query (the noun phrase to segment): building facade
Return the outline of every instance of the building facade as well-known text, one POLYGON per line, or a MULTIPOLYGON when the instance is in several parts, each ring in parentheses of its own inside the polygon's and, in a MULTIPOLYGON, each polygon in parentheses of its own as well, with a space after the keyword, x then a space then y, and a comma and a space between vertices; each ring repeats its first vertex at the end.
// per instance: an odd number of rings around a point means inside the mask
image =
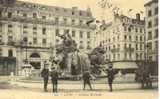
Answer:
POLYGON ((145 32, 144 28, 145 28, 144 20, 141 20, 140 18, 140 14, 136 14, 136 18, 135 19, 127 17, 127 16, 115 14, 114 17, 113 21, 112 21, 108 23, 103 22, 100 28, 101 32, 98 34, 101 35, 102 40, 101 43, 106 50, 106 54, 105 56, 108 61, 113 63, 113 68, 120 69, 124 70, 122 69, 128 70, 128 72, 134 72, 134 69, 138 68, 138 66, 136 62, 145 60, 145 48, 144 50, 145 44, 145 32))
POLYGON ((3 58, 7 57, 8 58, 13 58, 13 60, 16 65, 14 65, 14 69, 12 70, 7 69, 6 66, 0 65, 0 69, 1 71, 14 72, 19 75, 19 71, 21 71, 23 67, 22 67, 26 60, 32 65, 33 69, 38 70, 38 71, 43 68, 44 62, 44 61, 48 61, 50 57, 55 53, 54 49, 55 45, 61 43, 62 40, 57 35, 62 34, 69 30, 69 32, 72 37, 76 42, 78 46, 78 48, 84 51, 88 51, 92 49, 94 45, 94 32, 95 26, 93 25, 87 25, 86 22, 90 20, 94 19, 91 12, 89 7, 87 10, 80 10, 76 7, 69 8, 65 8, 54 6, 49 6, 45 5, 26 2, 13 0, 0 0, 0 52, 0 56, 3 58))
POLYGON ((149 63, 151 63, 152 66, 157 73, 158 71, 158 0, 151 0, 151 1, 145 4, 146 12, 146 17, 145 21, 146 25, 145 27, 146 31, 146 35, 147 51, 147 59, 149 63))

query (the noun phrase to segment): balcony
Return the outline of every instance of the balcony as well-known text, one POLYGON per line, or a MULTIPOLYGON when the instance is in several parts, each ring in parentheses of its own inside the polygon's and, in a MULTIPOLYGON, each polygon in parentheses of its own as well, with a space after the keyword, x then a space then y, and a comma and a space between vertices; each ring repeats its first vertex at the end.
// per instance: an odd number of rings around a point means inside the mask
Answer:
POLYGON ((4 42, 0 42, 0 45, 4 45, 5 43, 4 42))
POLYGON ((124 48, 124 51, 129 52, 134 52, 134 48, 124 48))
POLYGON ((114 53, 119 52, 121 50, 118 48, 114 48, 116 49, 111 49, 111 52, 114 53))
POLYGON ((7 45, 12 46, 16 45, 15 44, 15 42, 13 41, 8 41, 7 45))
POLYGON ((15 46, 23 48, 27 48, 25 47, 30 48, 35 48, 46 49, 50 49, 51 48, 51 44, 43 44, 39 43, 35 44, 30 43, 26 44, 23 42, 17 42, 15 45, 15 46))
POLYGON ((13 16, 12 18, 2 17, 0 17, 0 20, 11 21, 17 21, 29 23, 43 24, 50 25, 54 25, 65 26, 70 27, 81 28, 96 29, 96 25, 92 25, 88 26, 87 24, 80 24, 82 25, 78 24, 73 25, 71 24, 67 24, 64 22, 56 22, 52 20, 45 20, 38 18, 29 18, 28 16, 28 18, 17 16, 13 16))

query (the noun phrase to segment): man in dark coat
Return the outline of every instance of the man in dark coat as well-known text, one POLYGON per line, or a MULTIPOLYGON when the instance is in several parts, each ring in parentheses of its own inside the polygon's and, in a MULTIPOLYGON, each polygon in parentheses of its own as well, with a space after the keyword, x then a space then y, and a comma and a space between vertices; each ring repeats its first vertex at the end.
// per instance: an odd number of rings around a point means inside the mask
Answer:
POLYGON ((109 66, 109 69, 107 70, 108 76, 107 75, 108 79, 108 82, 111 93, 112 91, 112 85, 114 78, 114 71, 112 67, 113 66, 109 66))
POLYGON ((43 77, 44 83, 44 91, 47 92, 47 88, 49 76, 49 70, 45 61, 44 67, 41 73, 41 77, 43 77))
POLYGON ((90 88, 91 91, 92 89, 91 82, 90 81, 91 77, 89 71, 85 71, 83 74, 83 78, 84 84, 83 82, 84 86, 83 90, 85 90, 86 83, 87 84, 88 84, 90 88))
POLYGON ((53 87, 53 92, 57 92, 58 90, 57 91, 58 87, 57 89, 58 83, 58 73, 56 69, 54 68, 56 67, 52 67, 52 70, 50 74, 51 78, 51 80, 53 87))

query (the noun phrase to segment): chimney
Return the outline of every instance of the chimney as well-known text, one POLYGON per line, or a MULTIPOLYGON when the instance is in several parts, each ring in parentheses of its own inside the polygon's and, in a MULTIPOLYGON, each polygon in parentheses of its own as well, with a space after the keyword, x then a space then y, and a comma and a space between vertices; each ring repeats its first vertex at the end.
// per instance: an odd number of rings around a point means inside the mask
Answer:
POLYGON ((137 13, 136 16, 136 18, 139 22, 140 20, 140 13, 137 13))

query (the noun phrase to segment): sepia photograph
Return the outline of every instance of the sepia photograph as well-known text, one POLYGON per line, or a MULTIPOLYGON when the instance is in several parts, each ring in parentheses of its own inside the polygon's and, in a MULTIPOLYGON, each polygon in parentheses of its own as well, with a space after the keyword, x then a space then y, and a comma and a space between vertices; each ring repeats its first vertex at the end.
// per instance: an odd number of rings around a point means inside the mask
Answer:
POLYGON ((158 99, 158 77, 159 44, 158 15, 159 13, 158 0, 0 0, 0 99, 55 99, 53 98, 61 99, 65 98, 74 99, 87 99, 91 98, 96 99, 158 99))

